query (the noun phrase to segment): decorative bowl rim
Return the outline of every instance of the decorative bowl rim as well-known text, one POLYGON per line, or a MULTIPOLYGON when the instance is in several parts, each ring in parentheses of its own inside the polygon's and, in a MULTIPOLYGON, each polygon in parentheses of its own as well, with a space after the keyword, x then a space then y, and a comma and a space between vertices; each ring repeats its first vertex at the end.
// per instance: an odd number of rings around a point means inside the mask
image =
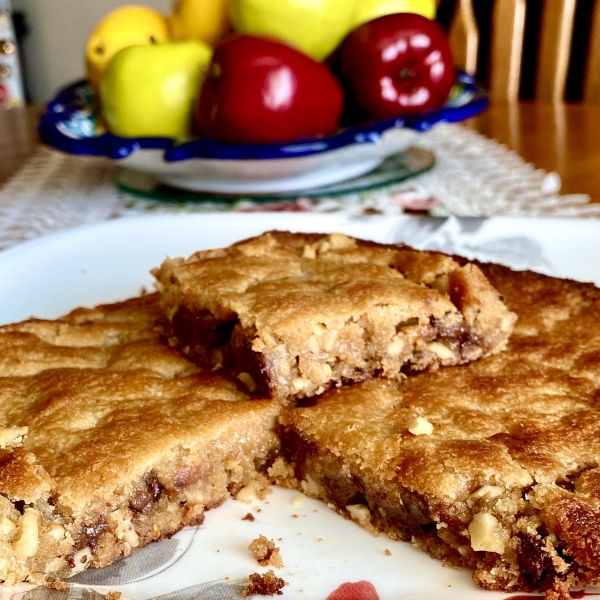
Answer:
POLYGON ((164 162, 177 162, 196 159, 213 160, 253 160, 286 159, 310 156, 358 144, 377 143, 385 132, 395 129, 409 129, 419 132, 427 131, 440 122, 460 122, 481 112, 489 105, 489 98, 471 75, 458 71, 456 85, 446 105, 440 109, 419 114, 369 122, 344 128, 330 136, 303 139, 287 143, 249 144, 230 144, 204 138, 182 141, 161 137, 148 137, 126 138, 107 133, 96 134, 96 112, 91 91, 85 80, 78 81, 64 88, 48 103, 39 125, 39 135, 44 142, 67 153, 79 155, 105 156, 115 160, 121 160, 140 150, 163 150, 164 162))

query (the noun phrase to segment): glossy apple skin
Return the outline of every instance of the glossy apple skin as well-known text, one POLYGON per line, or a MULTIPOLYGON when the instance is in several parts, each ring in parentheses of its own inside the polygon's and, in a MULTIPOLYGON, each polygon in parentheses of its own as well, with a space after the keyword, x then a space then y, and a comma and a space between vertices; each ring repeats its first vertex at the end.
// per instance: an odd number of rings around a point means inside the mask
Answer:
POLYGON ((337 129, 343 107, 343 91, 338 81, 327 67, 283 43, 263 37, 241 35, 228 39, 217 46, 199 97, 197 112, 198 123, 202 133, 208 137, 223 142, 248 144, 253 143, 276 143, 292 141, 300 138, 332 134, 337 129))
POLYGON ((208 45, 197 41, 188 41, 130 46, 119 51, 108 65, 100 85, 100 106, 102 115, 111 133, 124 137, 165 137, 183 139, 189 138, 194 119, 194 108, 204 74, 211 58, 212 50, 208 45))
POLYGON ((417 14, 409 13, 397 13, 383 16, 363 24, 348 35, 341 45, 339 51, 339 70, 352 96, 352 101, 372 118, 382 119, 419 113, 441 107, 447 98, 456 79, 451 50, 444 31, 437 23, 417 14))

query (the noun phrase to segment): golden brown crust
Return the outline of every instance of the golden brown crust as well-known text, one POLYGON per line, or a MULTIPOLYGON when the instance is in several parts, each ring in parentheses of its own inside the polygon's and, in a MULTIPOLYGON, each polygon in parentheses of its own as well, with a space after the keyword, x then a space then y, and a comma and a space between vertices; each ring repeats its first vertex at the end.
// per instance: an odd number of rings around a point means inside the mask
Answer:
POLYGON ((481 265, 483 271, 519 318, 507 351, 475 363, 412 376, 402 385, 380 379, 329 392, 304 407, 287 410, 281 420, 282 446, 305 492, 334 504, 341 513, 366 527, 384 531, 393 538, 407 540, 450 564, 471 567, 476 582, 485 588, 509 591, 549 590, 549 597, 563 597, 570 588, 600 581, 600 450, 599 371, 592 358, 600 351, 600 290, 589 285, 550 278, 527 272, 518 273, 496 265, 481 265))
POLYGON ((56 321, 32 320, 0 328, 0 438, 5 448, 0 457, 0 579, 10 584, 23 580, 39 583, 74 574, 85 568, 104 566, 142 546, 175 533, 184 526, 201 524, 205 510, 220 504, 231 494, 252 483, 258 494, 268 481, 256 468, 262 463, 265 471, 280 445, 274 429, 278 406, 267 400, 251 400, 236 382, 216 373, 201 370, 164 341, 159 325, 161 314, 156 294, 116 304, 78 310, 56 321))
POLYGON ((217 361, 206 344, 220 347, 218 358, 229 372, 283 402, 318 394, 335 384, 362 380, 377 374, 400 379, 404 370, 418 370, 468 362, 504 349, 514 323, 514 315, 508 311, 479 268, 471 264, 461 266, 447 255, 361 241, 339 234, 324 235, 271 232, 226 248, 195 253, 188 259, 167 260, 155 274, 166 314, 187 351, 214 365, 217 361))
POLYGON ((101 306, 91 309, 80 308, 56 320, 33 319, 15 324, 0 326, 0 374, 15 376, 28 376, 51 369, 68 368, 100 368, 118 371, 144 368, 168 377, 190 374, 197 370, 192 363, 171 350, 164 344, 160 334, 160 324, 163 319, 156 294, 150 294, 120 303, 101 306))
POLYGON ((551 365, 575 375, 590 379, 600 387, 600 337, 597 332, 600 319, 600 303, 598 299, 598 290, 593 285, 546 277, 530 272, 509 275, 508 268, 497 265, 482 265, 483 270, 494 285, 502 286, 501 292, 510 306, 519 314, 512 345, 513 351, 537 364, 551 365))

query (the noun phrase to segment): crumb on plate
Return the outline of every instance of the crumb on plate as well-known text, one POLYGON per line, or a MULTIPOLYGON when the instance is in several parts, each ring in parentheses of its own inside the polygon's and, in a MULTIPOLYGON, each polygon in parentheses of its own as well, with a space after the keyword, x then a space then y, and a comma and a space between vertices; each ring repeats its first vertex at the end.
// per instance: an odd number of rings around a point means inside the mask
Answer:
POLYGON ((271 565, 277 568, 282 568, 284 565, 283 561, 280 555, 280 551, 273 541, 260 534, 259 537, 253 540, 248 547, 257 561, 262 566, 266 566, 271 565))
POLYGON ((52 581, 47 584, 47 588, 58 591, 62 591, 67 589, 71 587, 71 584, 65 582, 60 580, 54 580, 56 581, 52 581))
POLYGON ((246 597, 254 595, 261 595, 265 596, 282 595, 282 588, 288 583, 276 576, 273 570, 270 570, 263 574, 254 573, 249 575, 249 584, 242 592, 242 596, 246 597))

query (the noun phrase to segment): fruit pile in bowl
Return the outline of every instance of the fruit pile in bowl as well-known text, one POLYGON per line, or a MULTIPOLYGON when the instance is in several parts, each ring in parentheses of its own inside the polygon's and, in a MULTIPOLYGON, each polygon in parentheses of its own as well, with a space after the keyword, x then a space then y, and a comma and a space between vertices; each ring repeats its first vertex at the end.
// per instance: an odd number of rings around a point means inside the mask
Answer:
POLYGON ((435 0, 277 0, 176 0, 168 18, 142 5, 119 8, 99 23, 89 39, 86 52, 87 80, 63 89, 49 105, 40 123, 40 135, 45 142, 70 153, 108 156, 127 168, 150 173, 163 183, 192 190, 234 194, 259 194, 298 191, 359 176, 378 166, 388 156, 408 148, 419 134, 440 121, 460 121, 484 109, 488 100, 471 77, 455 70, 445 33, 434 20, 435 0))

